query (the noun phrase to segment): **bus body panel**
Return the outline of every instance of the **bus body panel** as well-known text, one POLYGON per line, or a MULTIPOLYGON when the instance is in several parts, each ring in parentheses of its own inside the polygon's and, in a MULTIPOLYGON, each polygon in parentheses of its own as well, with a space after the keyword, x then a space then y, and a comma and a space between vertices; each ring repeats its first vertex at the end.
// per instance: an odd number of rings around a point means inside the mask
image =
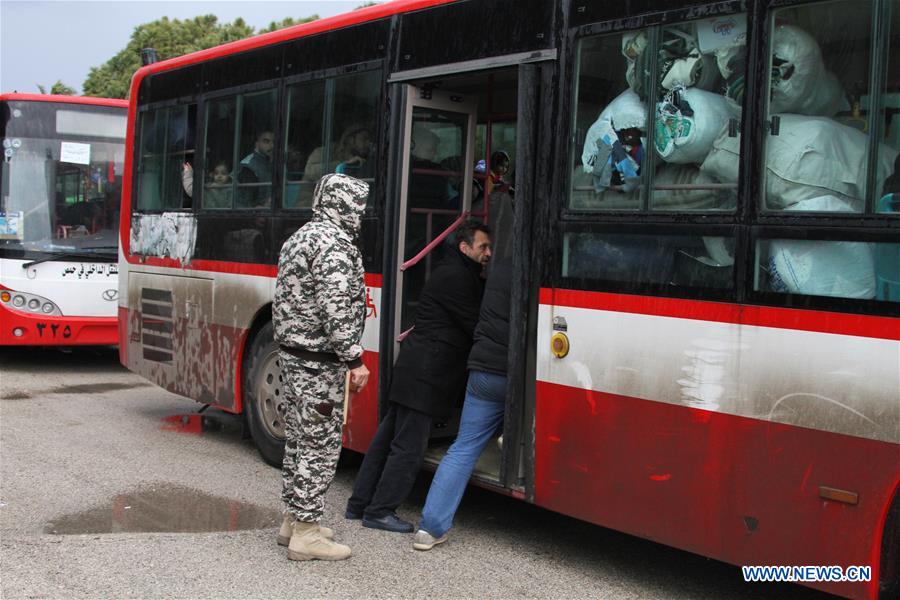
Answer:
MULTIPOLYGON (((684 318, 619 312, 629 299, 622 296, 605 305, 611 294, 584 294, 578 307, 540 304, 538 331, 538 373, 535 414, 535 503, 585 520, 740 565, 872 565, 873 583, 837 583, 813 585, 834 593, 860 597, 873 595, 884 516, 900 480, 900 342, 886 339, 701 320, 705 303, 695 303, 696 317, 684 318), (560 360, 549 352, 555 318, 564 317, 571 353, 560 360), (857 494, 856 505, 821 498, 824 487, 857 494)), ((542 290, 542 299, 573 298, 564 291, 542 290)), ((653 303, 665 313, 666 299, 653 303)))
MULTIPOLYGON (((128 275, 122 278, 126 304, 120 308, 123 324, 120 358, 123 365, 169 391, 212 405, 229 412, 242 413, 241 374, 247 338, 258 315, 269 308, 274 293, 275 279, 269 276, 250 277, 241 274, 203 271, 184 267, 178 277, 158 267, 142 267, 133 265, 122 265, 128 275)), ((344 434, 348 447, 364 452, 377 427, 377 386, 369 386, 362 393, 354 396, 351 410, 354 420, 349 422, 344 434)), ((381 279, 379 275, 366 274, 367 321, 363 334, 364 360, 373 377, 377 375, 379 318, 381 307, 381 279)))

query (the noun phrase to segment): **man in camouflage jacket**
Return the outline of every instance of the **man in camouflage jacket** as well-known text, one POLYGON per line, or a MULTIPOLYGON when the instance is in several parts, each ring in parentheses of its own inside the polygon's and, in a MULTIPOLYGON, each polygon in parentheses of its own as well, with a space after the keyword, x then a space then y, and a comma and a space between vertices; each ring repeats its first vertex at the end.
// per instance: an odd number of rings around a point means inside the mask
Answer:
POLYGON ((368 192, 368 184, 346 175, 330 174, 320 179, 314 192, 313 219, 292 235, 281 248, 273 307, 273 322, 284 377, 286 442, 283 464, 283 500, 286 506, 286 516, 278 537, 279 543, 288 545, 288 558, 292 560, 338 560, 350 557, 350 547, 332 542, 333 532, 318 525, 323 513, 325 495, 333 479, 341 447, 345 382, 349 371, 351 392, 358 392, 367 384, 369 373, 363 362, 361 341, 366 314, 364 275, 361 255, 354 242, 359 233, 368 192))

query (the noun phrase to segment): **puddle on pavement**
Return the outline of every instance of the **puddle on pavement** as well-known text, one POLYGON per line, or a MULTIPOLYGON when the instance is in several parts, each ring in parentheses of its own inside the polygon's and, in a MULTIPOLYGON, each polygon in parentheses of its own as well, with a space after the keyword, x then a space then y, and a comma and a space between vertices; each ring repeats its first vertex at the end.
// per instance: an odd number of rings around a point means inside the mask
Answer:
POLYGON ((132 532, 183 532, 188 533, 243 530, 271 528, 280 525, 282 515, 279 511, 248 503, 212 495, 190 488, 175 485, 163 484, 143 488, 117 495, 107 504, 58 518, 45 527, 44 532, 57 535, 132 532))
POLYGON ((150 384, 144 383, 99 383, 95 384, 86 384, 62 386, 50 390, 50 393, 61 394, 67 393, 72 394, 102 393, 104 392, 129 389, 148 386, 150 384))

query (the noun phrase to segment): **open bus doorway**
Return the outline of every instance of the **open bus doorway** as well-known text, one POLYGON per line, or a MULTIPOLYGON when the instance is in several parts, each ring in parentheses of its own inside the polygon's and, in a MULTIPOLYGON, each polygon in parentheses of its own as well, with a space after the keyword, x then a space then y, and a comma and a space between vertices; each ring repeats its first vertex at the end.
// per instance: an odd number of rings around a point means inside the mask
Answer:
MULTIPOLYGON (((451 231, 467 215, 491 226, 495 260, 511 260, 514 213, 514 185, 517 138, 517 68, 504 69, 417 81, 407 87, 403 152, 401 204, 397 213, 399 221, 398 256, 395 285, 394 356, 414 323, 419 296, 432 271, 455 242, 451 231)), ((435 467, 447 452, 457 433, 464 398, 460 397, 450 418, 434 423, 425 462, 435 467)), ((500 476, 504 447, 500 439, 503 430, 497 430, 497 442, 488 443, 472 476, 489 484, 505 486, 500 476)), ((505 448, 518 448, 507 436, 505 448)))

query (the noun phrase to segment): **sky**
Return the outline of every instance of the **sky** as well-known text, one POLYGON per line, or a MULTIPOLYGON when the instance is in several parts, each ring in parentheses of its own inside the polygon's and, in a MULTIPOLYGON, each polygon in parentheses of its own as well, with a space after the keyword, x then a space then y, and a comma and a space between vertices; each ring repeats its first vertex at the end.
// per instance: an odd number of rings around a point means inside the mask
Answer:
POLYGON ((136 26, 167 16, 171 19, 189 19, 200 15, 215 14, 220 23, 232 22, 239 16, 257 31, 273 22, 289 17, 300 18, 315 14, 324 17, 349 11, 362 4, 364 0, 227 0, 203 1, 93 0, 0 0, 0 92, 39 93, 38 83, 48 90, 58 79, 81 94, 83 83, 91 67, 100 66, 126 46, 136 26))

